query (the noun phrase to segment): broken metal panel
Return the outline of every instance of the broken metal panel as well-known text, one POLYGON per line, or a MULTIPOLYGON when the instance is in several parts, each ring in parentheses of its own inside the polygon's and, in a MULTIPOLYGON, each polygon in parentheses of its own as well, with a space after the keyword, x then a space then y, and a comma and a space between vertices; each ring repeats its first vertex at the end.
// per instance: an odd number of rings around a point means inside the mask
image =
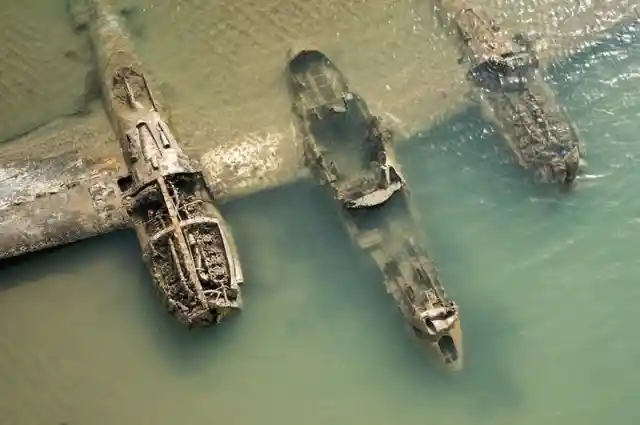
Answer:
POLYGON ((360 178, 351 181, 343 187, 340 194, 346 208, 363 208, 381 205, 397 192, 406 187, 406 181, 396 161, 393 146, 393 133, 387 128, 382 125, 381 120, 368 112, 367 130, 365 143, 369 150, 371 169, 364 177, 364 181, 360 178))
POLYGON ((378 118, 372 115, 363 99, 350 92, 345 78, 324 54, 316 50, 303 50, 290 56, 288 71, 290 90, 298 129, 306 149, 307 163, 318 182, 328 186, 350 235, 359 247, 371 255, 382 274, 387 291, 391 294, 420 341, 450 369, 455 370, 462 368, 462 338, 458 306, 448 298, 433 266, 424 251, 415 240, 416 230, 409 202, 406 183, 395 160, 393 145, 393 134, 383 126, 378 118), (340 131, 328 132, 337 120, 340 131), (359 167, 348 167, 349 161, 361 162, 359 167))
POLYGON ((89 164, 82 160, 70 158, 65 156, 36 162, 13 163, 0 168, 0 259, 6 258, 74 242, 94 236, 127 227, 129 222, 126 212, 122 206, 120 195, 116 182, 116 171, 111 163, 89 164))

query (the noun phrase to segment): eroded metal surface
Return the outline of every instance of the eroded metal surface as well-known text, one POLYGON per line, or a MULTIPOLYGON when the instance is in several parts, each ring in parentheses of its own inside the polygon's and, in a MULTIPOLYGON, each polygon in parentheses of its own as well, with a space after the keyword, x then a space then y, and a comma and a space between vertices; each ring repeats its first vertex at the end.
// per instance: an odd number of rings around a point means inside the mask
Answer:
POLYGON ((116 184, 117 166, 116 161, 90 164, 85 161, 66 157, 59 157, 35 162, 13 163, 0 168, 0 236, 0 259, 73 242, 126 227, 129 220, 122 206, 120 194, 116 184))
POLYGON ((391 294, 419 340, 449 368, 455 370, 462 368, 462 338, 458 306, 448 298, 434 268, 425 251, 414 238, 417 232, 411 210, 405 181, 395 161, 391 144, 392 135, 369 110, 362 98, 351 92, 345 79, 335 65, 319 50, 303 50, 292 54, 287 68, 294 112, 300 137, 304 140, 308 166, 319 183, 327 186, 339 209, 349 233, 358 246, 370 254, 381 271, 387 291, 391 294))
POLYGON ((451 25, 458 37, 463 58, 469 65, 469 75, 485 116, 505 140, 522 167, 533 170, 536 182, 570 184, 577 178, 581 161, 585 154, 578 132, 539 71, 539 63, 532 41, 523 34, 512 34, 500 28, 499 24, 466 0, 436 0, 444 22, 451 25))
POLYGON ((419 242, 416 235, 420 233, 415 220, 408 189, 404 188, 379 207, 360 210, 345 210, 349 232, 358 245, 372 256, 382 272, 387 292, 391 294, 420 342, 431 352, 450 370, 455 371, 463 368, 463 342, 459 307, 446 293, 433 262, 419 242))
MULTIPOLYGON (((192 173, 192 179, 187 185, 182 178, 165 182, 170 192, 172 184, 190 192, 179 198, 180 203, 191 201, 201 202, 203 206, 188 211, 188 218, 181 212, 183 219, 191 220, 199 214, 215 220, 201 225, 216 234, 214 243, 223 248, 228 289, 221 294, 205 293, 206 297, 215 298, 220 311, 211 308, 209 320, 219 320, 228 309, 241 306, 241 297, 233 295, 243 278, 233 239, 217 210, 210 205, 211 195, 219 202, 291 182, 303 176, 302 155, 292 137, 286 138, 279 132, 244 135, 228 140, 210 140, 198 126, 196 133, 188 132, 198 142, 190 144, 181 140, 178 147, 174 128, 159 93, 149 91, 148 77, 142 70, 127 34, 121 28, 118 16, 110 13, 101 2, 77 1, 70 9, 74 16, 77 29, 90 29, 94 53, 103 76, 103 89, 107 113, 100 106, 87 114, 60 118, 36 129, 17 139, 3 142, 0 158, 2 174, 0 185, 0 214, 3 218, 0 244, 2 251, 0 258, 5 258, 79 240, 126 226, 123 210, 107 215, 100 210, 90 210, 92 195, 87 193, 100 185, 111 188, 117 187, 117 179, 127 175, 127 168, 131 168, 130 176, 139 188, 161 175, 192 173), (110 164, 109 172, 101 173, 104 164, 110 164), (202 156, 200 162, 190 159, 202 156), (183 144, 191 147, 183 150, 183 144)), ((192 259, 197 268, 209 267, 218 271, 219 253, 208 252, 213 262, 208 266, 205 260, 192 259)), ((113 203, 120 204, 120 194, 115 190, 113 203)), ((190 251, 197 248, 187 239, 185 245, 190 251)), ((195 275, 191 275, 193 285, 197 285, 195 275)), ((212 249, 199 247, 200 253, 212 249)), ((200 294, 213 289, 204 288, 200 294)), ((197 127, 186 122, 188 128, 197 127)), ((178 211, 183 205, 174 205, 178 211)))

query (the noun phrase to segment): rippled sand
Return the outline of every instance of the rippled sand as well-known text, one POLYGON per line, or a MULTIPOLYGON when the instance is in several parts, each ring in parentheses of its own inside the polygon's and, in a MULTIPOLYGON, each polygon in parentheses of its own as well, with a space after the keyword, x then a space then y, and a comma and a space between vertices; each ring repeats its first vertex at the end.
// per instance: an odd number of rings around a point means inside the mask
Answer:
MULTIPOLYGON (((333 59, 376 111, 397 117, 408 130, 419 128, 453 112, 463 103, 468 89, 463 79, 464 67, 458 66, 455 45, 435 20, 430 2, 426 0, 359 0, 295 1, 273 0, 203 1, 129 1, 121 4, 136 6, 139 11, 132 16, 130 28, 146 66, 160 83, 160 89, 169 100, 174 114, 174 121, 187 148, 193 151, 203 151, 220 140, 238 139, 251 132, 269 132, 291 137, 288 99, 281 79, 286 51, 293 46, 314 46, 323 50, 333 59)), ((0 63, 0 140, 10 138, 65 114, 73 113, 82 105, 89 69, 86 35, 73 35, 62 0, 40 4, 39 0, 9 3, 2 10, 0 39, 6 59, 0 63)), ((481 6, 514 31, 533 31, 540 35, 542 48, 554 52, 575 44, 572 39, 586 31, 595 31, 631 11, 630 0, 573 2, 566 6, 559 0, 519 2, 485 0, 481 6)), ((16 146, 3 148, 4 159, 61 153, 82 147, 85 153, 97 148, 96 144, 83 139, 92 137, 81 131, 67 136, 52 149, 49 142, 38 142, 28 147, 28 154, 16 146)), ((92 138, 102 140, 108 137, 108 128, 104 126, 92 138)))

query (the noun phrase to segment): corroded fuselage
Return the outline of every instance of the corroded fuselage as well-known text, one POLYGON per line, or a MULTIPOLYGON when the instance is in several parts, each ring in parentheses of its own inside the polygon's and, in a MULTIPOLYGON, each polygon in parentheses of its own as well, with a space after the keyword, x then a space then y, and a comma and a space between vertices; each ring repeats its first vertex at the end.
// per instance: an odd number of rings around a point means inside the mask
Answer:
POLYGON ((462 365, 462 338, 457 305, 448 298, 426 253, 417 243, 414 237, 417 232, 411 212, 406 183, 394 158, 391 132, 382 126, 381 121, 371 114, 363 99, 351 92, 344 77, 325 55, 316 50, 304 50, 290 57, 287 72, 298 132, 304 141, 307 164, 316 180, 329 188, 353 240, 372 257, 382 273, 387 290, 394 298, 418 338, 451 369, 459 369, 462 365))
POLYGON ((483 115, 491 122, 506 141, 522 167, 534 170, 536 181, 554 183, 573 183, 579 171, 580 161, 585 155, 577 131, 539 71, 539 64, 531 43, 521 35, 513 36, 502 30, 491 20, 465 0, 436 0, 441 17, 452 26, 460 39, 463 58, 469 62, 469 75, 480 99, 483 115))
POLYGON ((226 225, 208 192, 199 166, 184 153, 167 122, 166 114, 157 103, 150 89, 140 63, 116 16, 109 13, 99 1, 91 2, 90 31, 101 75, 103 96, 107 112, 130 173, 118 182, 128 213, 137 233, 147 265, 168 310, 188 326, 206 325, 220 320, 229 313, 242 307, 240 288, 243 278, 234 243, 226 225))

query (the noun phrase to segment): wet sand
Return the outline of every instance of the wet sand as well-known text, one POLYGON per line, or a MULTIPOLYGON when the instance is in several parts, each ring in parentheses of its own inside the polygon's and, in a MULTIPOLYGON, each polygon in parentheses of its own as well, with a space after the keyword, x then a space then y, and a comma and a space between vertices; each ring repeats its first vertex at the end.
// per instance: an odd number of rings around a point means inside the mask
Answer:
POLYGON ((75 112, 78 108, 85 89, 85 81, 86 67, 76 55, 79 40, 70 29, 63 1, 26 0, 22 1, 0 0, 0 140, 4 140, 18 135, 59 116, 75 112))

